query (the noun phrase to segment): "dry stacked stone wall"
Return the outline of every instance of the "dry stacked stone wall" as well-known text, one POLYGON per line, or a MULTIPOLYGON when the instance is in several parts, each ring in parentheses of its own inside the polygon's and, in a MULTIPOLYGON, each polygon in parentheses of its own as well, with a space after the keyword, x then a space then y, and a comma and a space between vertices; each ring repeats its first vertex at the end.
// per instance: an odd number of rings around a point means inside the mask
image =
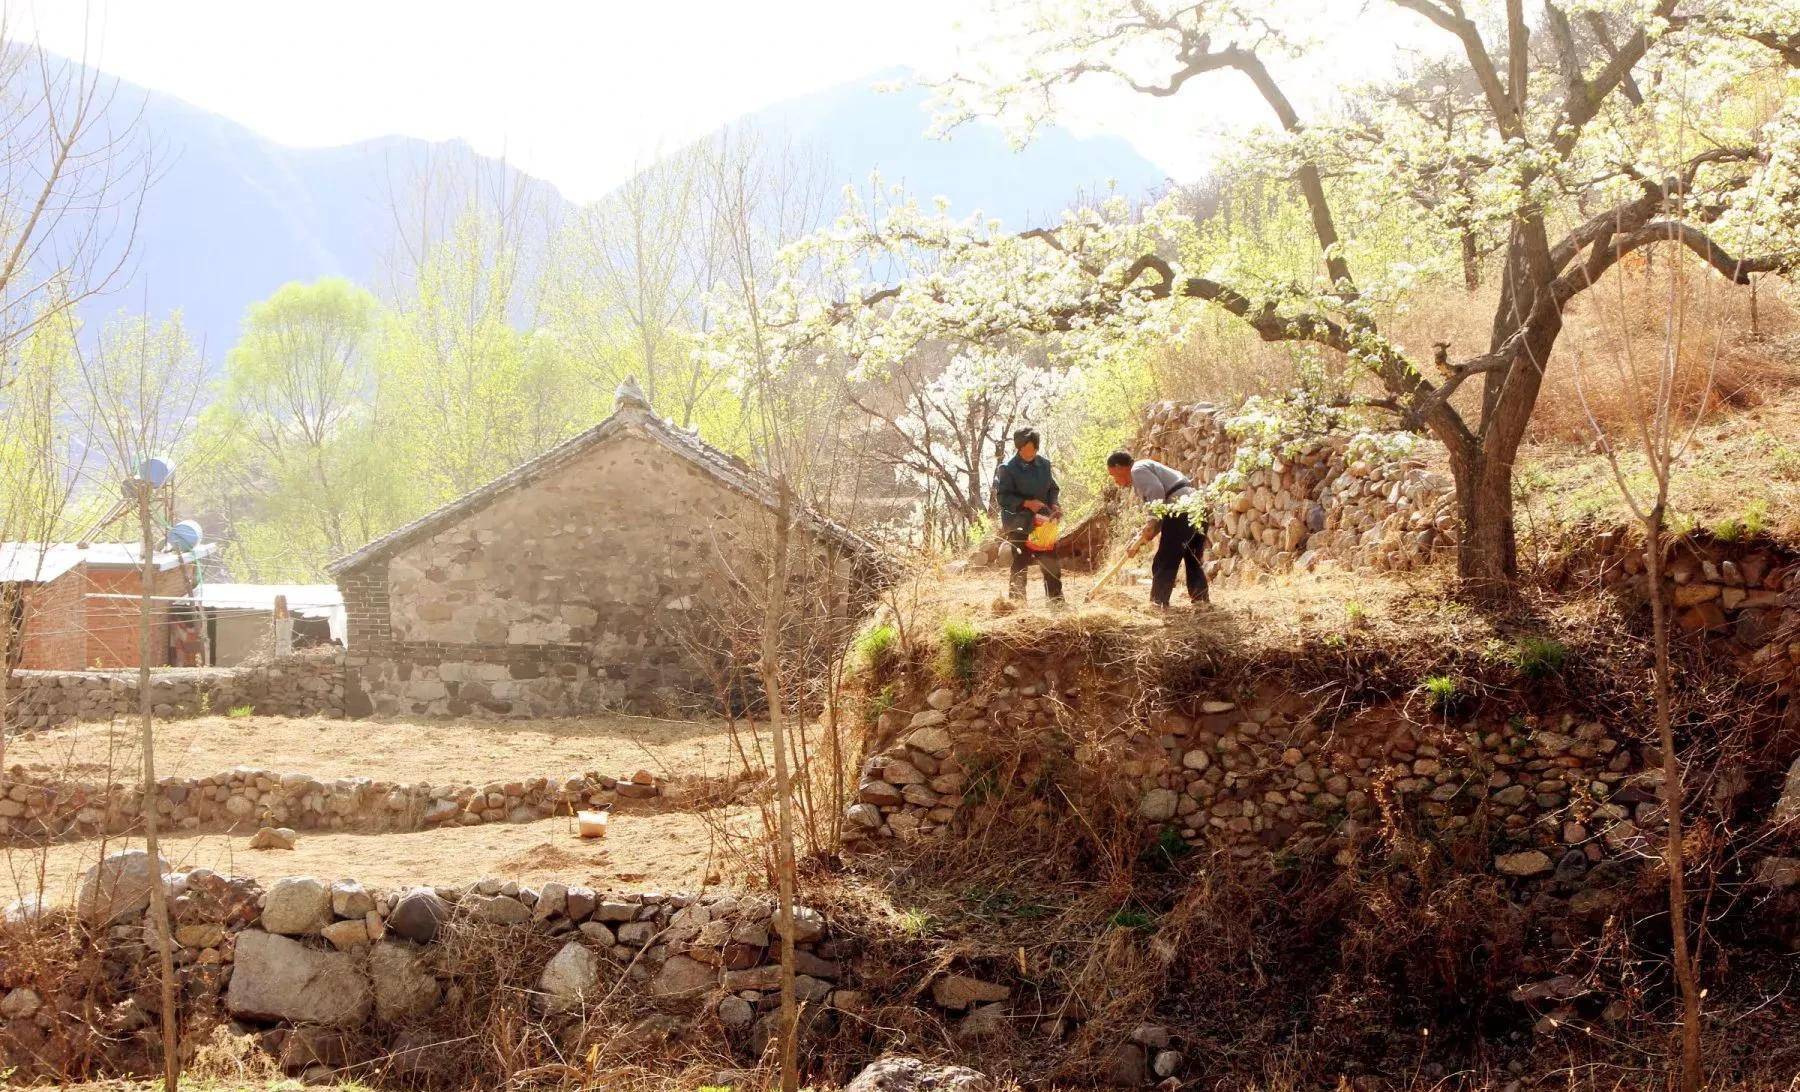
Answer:
MULTIPOLYGON (((1459 530, 1451 478, 1418 458, 1386 458, 1378 453, 1382 445, 1347 434, 1338 433, 1298 440, 1267 465, 1249 471, 1243 488, 1225 499, 1212 516, 1207 552, 1210 576, 1231 576, 1253 571, 1309 570, 1324 562, 1382 570, 1408 571, 1455 546, 1459 530)), ((1133 449, 1135 455, 1159 460, 1204 483, 1233 468, 1242 445, 1226 428, 1231 414, 1209 403, 1183 404, 1164 401, 1150 406, 1133 449)))
POLYGON ((1639 856, 1659 837, 1658 768, 1624 725, 1508 709, 1454 722, 1433 717, 1427 706, 1376 705, 1334 721, 1315 698, 1272 687, 1192 695, 1168 710, 1139 715, 1126 687, 1097 687, 1074 660, 1048 663, 1023 656, 1004 667, 1000 685, 937 686, 912 709, 885 712, 877 734, 884 742, 866 761, 846 825, 865 847, 953 835, 965 809, 1034 789, 1034 779, 1055 768, 1079 771, 1083 793, 1112 794, 1136 814, 1148 837, 1176 835, 1190 845, 1241 857, 1326 853, 1348 860, 1372 826, 1384 823, 1449 835, 1479 831, 1492 847, 1491 867, 1500 874, 1585 890, 1594 906, 1604 903, 1617 862, 1639 856))
MULTIPOLYGON (((152 712, 161 719, 219 714, 247 706, 259 714, 303 717, 344 715, 343 655, 339 650, 323 650, 235 668, 155 668, 151 676, 152 712)), ((139 714, 138 670, 119 671, 14 671, 7 682, 7 720, 16 728, 41 729, 79 720, 105 721, 139 714)))
MULTIPOLYGON (((201 869, 171 872, 159 861, 170 898, 186 1033, 217 1025, 251 1039, 289 1072, 310 1078, 378 1058, 389 1071, 422 1078, 447 1076, 457 1054, 430 1025, 441 1009, 460 1007, 485 969, 467 962, 480 947, 461 940, 517 933, 507 946, 529 965, 530 981, 522 984, 536 1019, 578 1027, 584 1010, 622 995, 636 999, 647 1019, 644 1035, 668 1034, 697 1017, 752 1061, 769 1038, 778 1001, 780 942, 772 898, 739 894, 610 893, 556 881, 534 886, 494 877, 459 887, 366 888, 356 881, 290 877, 267 886, 201 869)), ((117 1057, 94 1060, 117 1071, 154 1056, 155 940, 145 917, 153 868, 148 854, 136 850, 107 858, 82 877, 73 909, 51 911, 29 901, 7 907, 4 928, 15 944, 37 927, 83 929, 105 965, 107 980, 137 987, 102 1012, 85 1010, 87 983, 11 966, 0 983, 0 1059, 32 1077, 34 1065, 52 1060, 77 1023, 104 1032, 95 1045, 117 1057)), ((801 906, 794 917, 798 993, 813 1018, 859 1007, 861 994, 847 987, 843 947, 817 911, 801 906)))
MULTIPOLYGON (((582 808, 669 797, 672 804, 707 799, 731 786, 717 779, 682 779, 670 785, 644 769, 615 777, 592 772, 566 777, 536 777, 506 782, 433 784, 392 782, 363 778, 319 778, 306 774, 241 767, 209 777, 160 779, 156 796, 164 830, 254 830, 263 827, 309 830, 408 831, 443 826, 534 821, 582 808)), ((141 786, 133 782, 83 783, 17 769, 0 784, 0 843, 130 833, 140 828, 144 805, 141 786)))
MULTIPOLYGON (((1671 543, 1664 565, 1666 602, 1678 630, 1734 657, 1741 673, 1789 692, 1800 678, 1800 567, 1791 551, 1767 541, 1727 541, 1691 534, 1671 543)), ((1629 602, 1648 603, 1649 579, 1641 538, 1617 529, 1586 536, 1577 551, 1551 576, 1563 580, 1596 580, 1629 602)))

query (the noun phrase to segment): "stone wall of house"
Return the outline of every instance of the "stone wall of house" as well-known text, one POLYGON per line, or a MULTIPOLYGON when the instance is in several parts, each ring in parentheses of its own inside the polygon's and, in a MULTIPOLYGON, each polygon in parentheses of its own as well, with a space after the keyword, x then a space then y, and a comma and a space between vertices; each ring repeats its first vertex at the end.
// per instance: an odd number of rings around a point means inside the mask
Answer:
POLYGON ((710 693, 710 681, 689 650, 704 639, 702 606, 717 583, 716 560, 733 554, 761 527, 760 507, 649 440, 628 432, 581 454, 537 481, 513 490, 452 526, 339 576, 349 619, 349 673, 352 712, 498 715, 518 717, 564 715, 614 707, 678 707, 710 693))
MULTIPOLYGON (((530 822, 582 808, 667 797, 678 806, 728 795, 735 784, 731 779, 681 777, 673 785, 645 770, 609 775, 593 771, 561 777, 541 776, 503 782, 402 783, 363 778, 320 778, 304 773, 239 767, 213 776, 160 778, 157 795, 162 830, 256 831, 263 827, 308 830, 404 831, 499 822, 530 822)), ((51 773, 19 770, 0 780, 0 844, 135 833, 141 829, 144 807, 142 786, 122 770, 120 782, 71 781, 51 773)))
MULTIPOLYGON (((1313 568, 1324 561, 1380 570, 1409 570, 1454 547, 1459 529, 1451 477, 1417 458, 1383 458, 1348 434, 1331 434, 1299 442, 1270 465, 1250 471, 1244 488, 1223 502, 1213 516, 1207 550, 1210 575, 1228 576, 1246 572, 1313 568)), ((1148 409, 1132 453, 1172 465, 1203 483, 1232 468, 1241 444, 1225 429, 1230 413, 1213 405, 1158 402, 1148 409)))
MULTIPOLYGON (((264 715, 337 717, 344 714, 343 657, 337 650, 319 650, 259 664, 232 668, 156 668, 151 675, 152 712, 161 719, 221 714, 246 706, 264 715)), ((106 671, 15 671, 8 681, 7 718, 17 728, 39 729, 79 720, 110 720, 140 713, 137 669, 106 671)))

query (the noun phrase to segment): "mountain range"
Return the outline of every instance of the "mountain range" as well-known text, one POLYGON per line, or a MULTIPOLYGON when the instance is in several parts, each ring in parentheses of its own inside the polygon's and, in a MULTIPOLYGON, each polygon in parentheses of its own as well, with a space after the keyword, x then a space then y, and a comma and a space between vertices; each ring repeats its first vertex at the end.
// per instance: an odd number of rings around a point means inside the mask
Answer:
MULTIPOLYGON (((158 176, 146 194, 128 279, 86 311, 89 322, 120 309, 162 315, 179 307, 190 330, 218 360, 235 340, 244 309, 286 282, 340 274, 377 289, 393 235, 392 186, 431 163, 454 162, 512 174, 515 183, 530 180, 505 164, 479 156, 467 144, 393 136, 325 149, 280 145, 233 121, 158 92, 121 83, 114 98, 117 110, 133 110, 158 159, 158 176)), ((1163 173, 1120 138, 1077 136, 1051 127, 1022 151, 1013 151, 997 128, 967 125, 946 141, 928 139, 923 90, 879 92, 874 81, 904 75, 890 71, 756 111, 740 121, 784 136, 795 147, 823 162, 842 182, 866 182, 872 170, 926 199, 942 194, 959 216, 978 209, 1016 229, 1048 220, 1078 197, 1114 189, 1130 197, 1142 197, 1164 185, 1163 173)))

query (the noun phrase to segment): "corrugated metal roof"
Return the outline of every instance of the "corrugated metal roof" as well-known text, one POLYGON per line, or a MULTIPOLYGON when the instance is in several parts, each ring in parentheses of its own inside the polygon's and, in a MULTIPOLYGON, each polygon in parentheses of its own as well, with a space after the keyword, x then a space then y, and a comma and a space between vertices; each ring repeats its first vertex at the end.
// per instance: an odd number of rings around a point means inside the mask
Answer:
MULTIPOLYGON (((141 547, 136 543, 92 543, 84 545, 75 543, 28 543, 0 542, 0 582, 46 583, 54 580, 81 564, 105 568, 135 568, 141 564, 141 547)), ((187 555, 169 551, 155 551, 152 556, 159 571, 167 571, 211 555, 218 547, 208 542, 187 555)))
POLYGON ((283 585, 271 584, 207 583, 197 588, 188 599, 209 609, 220 610, 273 610, 276 596, 286 596, 290 609, 296 613, 311 616, 325 615, 343 606, 342 594, 335 584, 283 585))

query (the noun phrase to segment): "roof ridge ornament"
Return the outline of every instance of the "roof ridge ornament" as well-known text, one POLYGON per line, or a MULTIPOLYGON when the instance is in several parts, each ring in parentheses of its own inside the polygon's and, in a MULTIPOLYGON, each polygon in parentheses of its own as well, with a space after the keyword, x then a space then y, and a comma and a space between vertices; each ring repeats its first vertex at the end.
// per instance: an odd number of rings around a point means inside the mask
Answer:
POLYGON ((615 389, 614 413, 620 412, 628 407, 636 407, 647 411, 651 409, 650 402, 645 395, 634 374, 627 374, 615 389))

